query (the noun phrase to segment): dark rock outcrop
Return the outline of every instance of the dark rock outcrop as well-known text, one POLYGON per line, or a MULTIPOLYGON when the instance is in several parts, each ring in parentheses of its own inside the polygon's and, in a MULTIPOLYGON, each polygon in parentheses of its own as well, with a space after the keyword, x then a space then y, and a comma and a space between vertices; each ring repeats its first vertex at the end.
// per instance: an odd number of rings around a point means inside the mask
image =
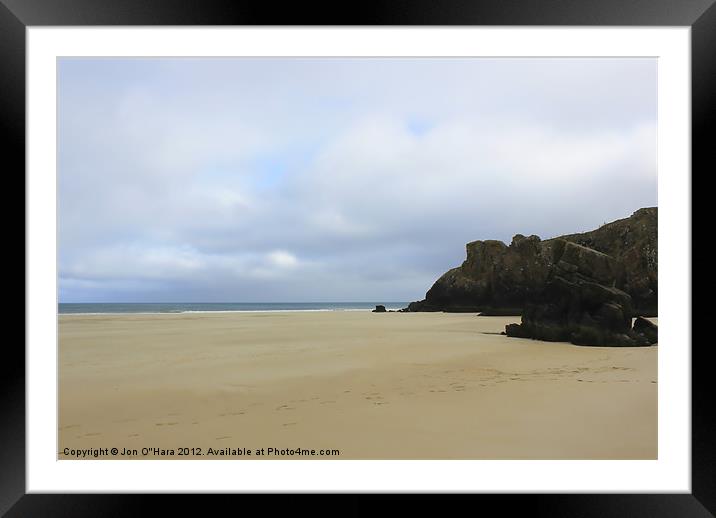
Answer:
POLYGON ((495 315, 520 314, 527 304, 545 289, 547 281, 552 278, 557 261, 563 260, 562 269, 574 268, 571 254, 582 253, 574 249, 565 250, 565 242, 570 242, 610 257, 610 262, 586 254, 578 263, 589 271, 585 274, 600 284, 607 277, 614 287, 628 294, 639 315, 656 316, 658 287, 657 254, 657 207, 637 210, 631 217, 615 221, 590 232, 568 235, 543 241, 537 236, 516 235, 509 246, 500 241, 474 241, 466 245, 467 258, 460 267, 451 269, 439 278, 428 291, 424 300, 410 303, 406 311, 482 312, 495 315), (565 258, 561 257, 565 251, 569 254, 565 258))
POLYGON ((386 309, 384 305, 376 305, 375 309, 371 311, 374 312, 386 312, 386 309))
POLYGON ((601 252, 609 255, 617 260, 617 286, 631 296, 636 313, 645 316, 656 316, 658 307, 658 211, 657 207, 639 209, 629 217, 606 224, 591 232, 561 236, 561 238, 601 252))
POLYGON ((479 316, 520 316, 522 312, 522 308, 502 308, 482 307, 479 312, 479 316))
POLYGON ((500 241, 476 241, 466 244, 467 258, 461 266, 448 271, 430 288, 424 301, 411 303, 407 309, 414 311, 482 312, 519 315, 527 298, 542 289, 553 263, 554 244, 544 244, 537 235, 526 237, 517 234, 509 246, 500 241))
POLYGON ((521 324, 507 324, 505 331, 508 336, 553 341, 567 341, 579 345, 610 346, 650 346, 650 341, 631 328, 632 314, 632 301, 630 295, 614 286, 620 271, 617 261, 608 255, 572 242, 562 241, 562 245, 556 246, 555 250, 561 249, 561 254, 555 257, 555 263, 541 291, 533 296, 524 308, 521 324))
POLYGON ((658 326, 652 322, 642 317, 636 317, 633 327, 633 331, 638 334, 644 337, 650 344, 654 344, 658 343, 658 326))

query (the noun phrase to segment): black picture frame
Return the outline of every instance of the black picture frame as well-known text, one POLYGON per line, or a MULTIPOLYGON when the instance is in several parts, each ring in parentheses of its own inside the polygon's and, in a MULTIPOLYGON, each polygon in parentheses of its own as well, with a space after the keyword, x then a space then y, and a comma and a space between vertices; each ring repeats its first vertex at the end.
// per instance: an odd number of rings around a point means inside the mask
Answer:
MULTIPOLYGON (((0 0, 0 118, 6 179, 21 182, 19 189, 25 194, 24 172, 25 168, 25 29, 29 26, 142 25, 452 25, 690 26, 692 39, 692 182, 698 171, 704 176, 713 154, 709 130, 716 125, 716 20, 715 0, 634 0, 627 2, 612 0, 494 0, 477 2, 468 0, 392 0, 346 4, 333 4, 216 0, 197 2, 159 0, 0 0)), ((481 499, 480 504, 496 503, 513 514, 521 510, 537 516, 668 516, 692 517, 716 515, 716 432, 713 420, 708 353, 709 341, 692 348, 692 492, 688 494, 588 494, 470 495, 481 499)), ((161 498, 161 506, 177 505, 184 511, 206 510, 206 501, 194 505, 183 495, 174 495, 170 503, 167 497, 140 495, 25 494, 25 350, 14 340, 4 343, 0 397, 0 516, 128 516, 149 513, 148 504, 161 498)), ((277 505, 293 508, 293 512, 306 505, 311 512, 354 514, 373 512, 377 507, 371 495, 353 495, 338 508, 323 501, 319 507, 294 494, 279 498, 274 494, 271 510, 277 505)), ((213 495, 232 510, 240 513, 247 504, 245 494, 240 509, 232 495, 213 495)), ((431 505, 422 499, 418 504, 423 511, 431 511, 431 505)), ((15 222, 17 212, 8 212, 5 222, 15 222)))

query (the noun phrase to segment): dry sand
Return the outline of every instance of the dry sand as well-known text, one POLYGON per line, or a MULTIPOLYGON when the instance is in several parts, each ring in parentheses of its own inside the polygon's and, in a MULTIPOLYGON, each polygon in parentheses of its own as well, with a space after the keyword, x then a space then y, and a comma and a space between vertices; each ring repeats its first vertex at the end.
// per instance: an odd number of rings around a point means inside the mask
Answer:
MULTIPOLYGON (((283 458, 268 454, 268 449, 338 449, 340 455, 291 458, 384 459, 653 459, 657 457, 657 347, 635 348, 584 347, 511 338, 497 334, 516 317, 479 317, 472 314, 415 313, 296 312, 123 315, 61 315, 59 321, 59 458, 76 458, 63 449, 117 448, 137 451, 136 458, 187 458, 180 449, 251 449, 252 456, 222 455, 198 459, 283 458), (142 455, 142 448, 174 450, 174 456, 142 455)), ((103 454, 99 458, 128 458, 103 454)))

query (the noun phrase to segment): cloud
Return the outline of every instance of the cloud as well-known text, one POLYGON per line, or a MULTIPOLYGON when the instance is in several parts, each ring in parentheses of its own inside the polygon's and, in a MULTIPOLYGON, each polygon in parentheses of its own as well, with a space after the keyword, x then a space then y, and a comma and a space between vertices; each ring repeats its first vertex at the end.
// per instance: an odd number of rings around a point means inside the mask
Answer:
POLYGON ((58 173, 60 298, 64 301, 123 300, 265 301, 298 300, 413 300, 421 297, 438 275, 464 260, 464 243, 477 239, 509 239, 516 232, 546 236, 586 230, 656 203, 656 64, 651 59, 391 60, 349 59, 101 60, 60 60, 58 173))
POLYGON ((270 264, 278 268, 285 269, 291 269, 297 267, 298 261, 296 257, 290 253, 282 250, 278 250, 272 252, 268 254, 268 259, 270 264))

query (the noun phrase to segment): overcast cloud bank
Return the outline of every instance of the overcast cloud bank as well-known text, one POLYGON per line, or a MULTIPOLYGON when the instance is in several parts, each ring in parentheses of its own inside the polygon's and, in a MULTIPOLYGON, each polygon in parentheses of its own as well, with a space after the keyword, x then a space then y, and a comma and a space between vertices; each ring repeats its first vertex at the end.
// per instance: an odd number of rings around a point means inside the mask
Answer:
POLYGON ((627 216, 640 207, 657 205, 656 131, 656 59, 251 59, 79 59, 59 61, 58 227, 61 302, 138 301, 331 301, 420 299, 438 275, 464 261, 464 244, 475 239, 510 239, 515 232, 546 237, 592 229, 607 221, 627 216))

